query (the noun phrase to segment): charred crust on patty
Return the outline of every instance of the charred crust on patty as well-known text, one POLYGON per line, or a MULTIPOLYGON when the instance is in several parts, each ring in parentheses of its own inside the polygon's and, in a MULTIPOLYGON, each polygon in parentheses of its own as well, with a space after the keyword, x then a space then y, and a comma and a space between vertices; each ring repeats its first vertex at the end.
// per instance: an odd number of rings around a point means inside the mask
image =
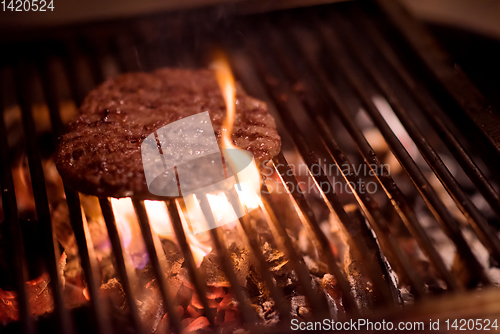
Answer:
MULTIPOLYGON (((89 93, 82 103, 77 118, 69 125, 67 133, 60 138, 57 156, 57 167, 63 179, 71 189, 91 195, 115 197, 156 198, 148 191, 141 159, 141 143, 151 133, 170 123, 201 112, 208 111, 212 122, 217 140, 220 144, 222 123, 226 115, 225 104, 213 72, 206 69, 195 70, 165 68, 149 73, 127 73, 108 80, 89 93)), ((237 85, 235 122, 231 140, 235 145, 252 153, 258 165, 276 155, 280 151, 281 142, 273 118, 269 113, 265 103, 249 96, 237 85)))

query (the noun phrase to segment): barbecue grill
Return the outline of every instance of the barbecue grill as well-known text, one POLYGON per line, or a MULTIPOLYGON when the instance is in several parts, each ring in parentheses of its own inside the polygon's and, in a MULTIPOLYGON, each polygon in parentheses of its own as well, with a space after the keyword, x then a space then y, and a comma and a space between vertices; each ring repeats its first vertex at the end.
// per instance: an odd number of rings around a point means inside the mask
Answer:
MULTIPOLYGON (((216 48, 226 53, 234 74, 248 93, 266 102, 277 123, 283 143, 282 152, 268 163, 273 174, 264 181, 260 207, 237 222, 242 247, 249 251, 251 264, 259 274, 278 321, 270 326, 263 320, 247 287, 241 284, 225 228, 211 229, 208 235, 216 260, 230 285, 225 288, 237 306, 237 327, 254 332, 289 332, 291 318, 306 321, 369 319, 373 321, 422 321, 429 331, 429 319, 496 319, 500 312, 497 266, 500 262, 500 199, 497 188, 500 154, 500 117, 429 33, 395 1, 380 0, 372 2, 348 2, 262 12, 244 3, 153 15, 141 18, 89 24, 16 36, 3 43, 0 67, 3 117, 0 122, 2 208, 1 233, 3 287, 14 299, 0 299, 6 308, 14 300, 20 316, 4 323, 2 333, 62 332, 147 333, 136 295, 137 280, 128 262, 111 199, 98 198, 111 246, 116 276, 124 294, 127 319, 118 319, 101 291, 102 275, 79 194, 65 184, 63 188, 83 274, 86 302, 76 307, 66 306, 64 278, 60 269, 64 249, 56 242, 45 161, 53 154, 57 137, 64 133, 66 123, 88 92, 109 77, 129 71, 149 71, 161 67, 206 67, 210 51, 216 48), (281 287, 264 251, 257 220, 272 232, 276 252, 282 252, 297 284, 292 291, 281 287), (27 229, 14 187, 16 162, 26 160, 31 182, 35 231, 27 229), (32 313, 33 292, 27 283, 45 274, 54 308, 36 317, 32 313), (299 241, 303 235, 315 253, 309 257, 299 241), (313 257, 322 266, 315 277, 310 264, 313 257), (342 246, 352 261, 348 265, 340 255, 342 246), (305 301, 298 307, 291 296, 301 295, 305 301), (292 167, 296 164, 304 167, 305 174, 292 167), (331 233, 341 236, 336 245, 331 233), (40 269, 32 269, 34 263, 43 263, 40 269)), ((197 294, 206 325, 191 328, 202 331, 229 330, 208 295, 210 289, 196 261, 182 219, 183 202, 177 198, 165 200, 175 241, 193 294, 197 294)), ((188 324, 179 316, 177 295, 164 272, 166 259, 144 201, 131 199, 161 303, 169 332, 182 332, 188 324)), ((213 219, 208 201, 200 200, 206 220, 213 219)), ((243 209, 237 201, 231 204, 235 210, 243 209)))

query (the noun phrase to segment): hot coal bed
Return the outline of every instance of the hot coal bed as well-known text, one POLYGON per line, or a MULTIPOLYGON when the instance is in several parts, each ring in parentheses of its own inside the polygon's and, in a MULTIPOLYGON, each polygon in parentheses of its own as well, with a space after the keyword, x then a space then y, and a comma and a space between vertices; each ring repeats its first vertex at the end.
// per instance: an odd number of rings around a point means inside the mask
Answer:
POLYGON ((478 318, 494 321, 499 312, 498 291, 500 257, 498 175, 498 115, 451 62, 423 28, 392 0, 372 3, 334 4, 251 14, 264 9, 250 6, 229 6, 165 14, 130 20, 79 26, 27 36, 6 42, 1 61, 1 99, 3 114, 0 131, 2 205, 0 251, 0 320, 6 333, 62 332, 135 333, 200 332, 290 332, 328 319, 340 322, 366 318, 375 323, 383 321, 421 323, 430 329, 429 319, 478 318), (55 144, 87 93, 105 79, 129 71, 149 71, 162 67, 206 67, 208 53, 216 47, 226 55, 237 79, 248 93, 266 102, 277 123, 283 143, 282 152, 260 168, 264 181, 258 206, 241 218, 219 228, 197 234, 192 233, 185 217, 189 208, 182 200, 148 201, 94 197, 74 192, 61 181, 54 164, 55 144))

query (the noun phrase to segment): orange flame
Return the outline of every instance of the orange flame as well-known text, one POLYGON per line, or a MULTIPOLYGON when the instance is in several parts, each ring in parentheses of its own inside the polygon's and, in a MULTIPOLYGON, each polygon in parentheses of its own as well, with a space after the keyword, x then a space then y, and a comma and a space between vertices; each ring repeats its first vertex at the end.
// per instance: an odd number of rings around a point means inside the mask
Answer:
MULTIPOLYGON (((241 154, 247 154, 248 152, 241 150, 232 143, 231 138, 233 128, 235 120, 236 106, 236 87, 234 78, 227 57, 221 52, 216 53, 213 61, 211 67, 215 72, 216 77, 226 104, 226 117, 223 123, 221 132, 223 149, 233 149, 223 156, 233 171, 239 171, 238 176, 239 183, 235 188, 242 204, 249 211, 259 206, 260 200, 259 193, 261 182, 260 173, 254 161, 251 166, 246 166, 242 165, 242 158, 241 154)), ((225 204, 216 204, 212 199, 211 208, 216 207, 225 206, 225 204)), ((225 198, 226 203, 228 198, 225 198)))
MULTIPOLYGON (((146 200, 144 203, 152 229, 162 238, 168 238, 176 241, 167 207, 163 201, 146 200)), ((190 246, 194 259, 198 267, 200 265, 204 257, 211 251, 211 247, 206 246, 201 243, 189 230, 188 224, 180 207, 178 205, 178 209, 180 213, 181 221, 183 225, 187 240, 190 246)), ((203 219, 203 215, 199 218, 203 219)), ((193 211, 193 212, 197 209, 194 208, 193 211)))
POLYGON ((223 141, 223 148, 237 148, 231 143, 231 138, 235 117, 235 109, 236 91, 234 78, 227 59, 223 53, 220 52, 215 55, 215 58, 210 67, 215 71, 216 78, 222 91, 226 106, 226 117, 223 123, 221 136, 223 141))

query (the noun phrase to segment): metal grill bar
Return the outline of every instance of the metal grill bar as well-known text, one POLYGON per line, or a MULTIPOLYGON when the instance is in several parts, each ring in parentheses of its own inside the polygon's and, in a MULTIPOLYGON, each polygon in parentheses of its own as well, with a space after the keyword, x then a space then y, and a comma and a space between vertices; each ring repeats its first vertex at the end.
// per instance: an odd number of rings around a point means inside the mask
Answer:
MULTIPOLYGON (((319 159, 312 153, 298 127, 291 117, 288 116, 288 111, 292 106, 296 106, 295 110, 299 110, 299 103, 287 102, 292 100, 292 95, 289 90, 284 87, 273 86, 268 84, 269 80, 266 80, 267 88, 271 94, 283 121, 290 132, 294 134, 293 139, 311 173, 317 181, 320 186, 330 185, 328 189, 322 189, 327 196, 332 191, 331 183, 324 172, 320 167, 318 175, 314 175, 312 167, 319 159), (287 101, 282 100, 281 96, 287 96, 287 101)), ((393 264, 396 264, 403 272, 415 291, 415 295, 421 295, 423 284, 418 277, 401 251, 395 243, 393 239, 389 238, 389 234, 387 223, 385 219, 378 210, 375 210, 371 200, 364 197, 361 191, 357 191, 362 201, 362 207, 371 226, 375 230, 383 248, 393 264)), ((277 76, 276 82, 285 82, 277 72, 271 70, 277 68, 276 64, 268 63, 264 64, 264 60, 260 58, 258 54, 251 50, 259 50, 267 46, 261 44, 253 43, 248 47, 248 51, 254 56, 256 67, 260 72, 262 77, 277 76)), ((251 35, 248 40, 252 40, 251 35)))
MULTIPOLYGON (((369 60, 358 45, 353 42, 352 26, 338 30, 344 33, 336 36, 348 36, 352 38, 343 38, 343 44, 348 46, 347 50, 351 50, 350 55, 360 63, 365 71, 376 84, 379 89, 383 92, 398 117, 419 149, 429 165, 445 187, 448 192, 469 222, 474 229, 477 235, 496 260, 500 262, 500 241, 495 235, 484 217, 472 202, 466 195, 456 180, 440 158, 434 148, 425 138, 424 134, 420 131, 403 106, 401 102, 392 91, 387 82, 383 77, 381 73, 377 71, 375 67, 371 65, 369 60)), ((340 24, 334 24, 337 28, 348 24, 336 14, 332 21, 340 24)), ((336 29, 330 29, 333 33, 336 29)))
POLYGON ((491 208, 496 214, 500 219, 500 196, 488 181, 487 177, 483 173, 450 129, 448 125, 452 122, 445 116, 440 108, 435 103, 420 83, 413 79, 407 70, 399 60, 384 37, 366 15, 362 15, 357 11, 352 12, 362 25, 369 38, 365 39, 370 45, 383 55, 382 59, 386 61, 404 84, 407 91, 411 93, 414 100, 430 121, 431 124, 465 172, 488 202, 491 208))
POLYGON ((258 269, 270 291, 271 295, 275 301, 276 308, 278 309, 280 320, 284 322, 290 320, 290 308, 284 304, 285 297, 281 290, 276 287, 273 276, 269 271, 269 267, 263 255, 261 246, 255 237, 257 235, 257 231, 253 227, 247 214, 238 198, 238 195, 234 187, 230 192, 229 196, 227 196, 231 205, 239 218, 240 224, 244 232, 244 236, 248 245, 252 251, 252 254, 255 258, 257 263, 258 269))
POLYGON ((94 253, 91 239, 85 221, 85 226, 82 218, 82 214, 79 196, 76 192, 72 191, 64 185, 70 215, 70 220, 78 247, 81 263, 84 273, 91 305, 92 305, 92 315, 94 319, 97 333, 100 334, 110 333, 109 324, 105 319, 106 313, 99 294, 100 281, 97 260, 94 253))
MULTIPOLYGON (((41 79, 45 101, 49 109, 50 119, 53 131, 57 139, 63 132, 63 126, 59 111, 58 100, 54 85, 50 79, 51 75, 49 67, 49 56, 45 54, 44 57, 39 60, 36 65, 41 77, 41 79)), ((69 315, 64 305, 63 298, 62 288, 59 282, 59 275, 57 275, 58 279, 58 284, 53 286, 53 290, 56 307, 58 306, 59 310, 57 311, 61 329, 61 333, 70 333, 74 331, 74 326, 69 317, 69 315)), ((54 251, 58 248, 58 244, 52 239, 54 251)), ((51 239, 53 237, 53 233, 51 230, 51 239)))
MULTIPOLYGON (((353 226, 337 197, 329 191, 323 194, 330 212, 338 216, 347 232, 345 234, 349 239, 349 243, 355 250, 358 255, 357 258, 366 265, 371 277, 378 289, 382 294, 383 299, 385 294, 386 303, 393 299, 390 287, 387 288, 388 283, 384 281, 383 277, 389 277, 384 274, 385 268, 375 266, 380 261, 376 257, 365 261, 361 261, 369 254, 374 254, 368 250, 363 242, 359 242, 356 238, 363 234, 360 231, 367 226, 353 226)), ((250 68, 250 62, 246 61, 239 67, 237 59, 232 59, 233 67, 241 80, 245 87, 256 89, 260 87, 260 83, 255 80, 252 80, 250 75, 244 70, 250 68)), ((299 189, 296 179, 292 175, 291 171, 286 161, 278 156, 275 160, 275 166, 286 184, 294 184, 292 196, 297 197, 294 191, 299 189)), ((263 96, 264 93, 249 91, 256 96, 263 96)), ((315 182, 318 184, 323 184, 319 182, 330 182, 323 179, 315 182)), ((235 51, 233 50, 228 53, 234 55, 235 51)), ((246 58, 238 57, 238 61, 246 58)), ((302 203, 300 207, 305 208, 302 203)), ((297 198, 299 202, 303 200, 297 198)))
MULTIPOLYGON (((325 235, 321 230, 317 221, 305 198, 299 189, 299 186, 296 179, 290 175, 290 171, 289 166, 282 153, 273 159, 275 169, 277 170, 288 189, 288 191, 299 208, 298 212, 304 226, 309 229, 311 236, 315 242, 317 248, 323 256, 324 263, 327 263, 331 272, 335 276, 343 294, 344 304, 347 311, 355 314, 357 310, 356 304, 351 293, 351 287, 348 281, 346 280, 337 264, 329 242, 325 235)), ((379 277, 379 275, 373 275, 379 277)))
POLYGON ((275 240, 280 244, 281 248, 285 250, 287 257, 290 261, 298 278, 310 307, 315 311, 315 317, 320 318, 328 313, 328 307, 325 298, 313 289, 309 273, 302 257, 298 255, 286 230, 284 223, 277 219, 274 213, 273 203, 269 191, 264 184, 263 189, 261 210, 275 236, 275 240))
POLYGON ((166 203, 176 238, 184 257, 184 263, 186 263, 187 267, 192 283, 201 302, 204 308, 205 315, 213 328, 215 325, 215 314, 210 309, 208 300, 206 294, 207 288, 206 284, 199 275, 198 275, 194 258, 186 238, 185 232, 183 228, 181 219, 179 215, 180 209, 176 204, 174 200, 168 200, 166 203))
POLYGON ((344 76, 349 84, 356 92, 359 96, 366 110, 379 130, 383 135, 390 148, 398 160, 405 169, 438 221, 442 224, 450 239, 455 243, 457 251, 465 262, 472 276, 477 277, 478 281, 488 284, 489 280, 484 273, 483 269, 468 246, 459 227, 458 223, 447 210, 427 180, 400 141, 394 134, 391 129, 382 116, 368 94, 366 86, 362 79, 358 76, 351 63, 344 53, 340 44, 330 30, 321 25, 317 27, 323 44, 328 48, 332 60, 338 65, 334 68, 344 76))
MULTIPOLYGON (((380 259, 376 257, 369 258, 372 253, 365 245, 365 243, 355 240, 355 236, 359 238, 362 235, 361 230, 367 230, 366 225, 360 224, 358 226, 350 223, 350 220, 338 199, 327 192, 322 191, 322 195, 328 203, 330 212, 336 214, 341 221, 346 232, 344 234, 349 238, 349 243, 356 251, 358 260, 362 261, 367 268, 370 277, 374 282, 386 304, 390 305, 394 300, 391 283, 387 281, 387 273, 384 267, 379 265, 380 259)), ((289 165, 283 156, 280 153, 274 160, 275 167, 284 181, 288 185, 293 185, 294 189, 298 189, 298 184, 295 178, 291 177, 289 165)), ((294 197, 302 197, 299 191, 291 191, 290 186, 288 189, 294 197)), ((298 199, 302 201, 306 199, 298 199)))
MULTIPOLYGON (((92 317, 93 322, 98 334, 110 333, 109 321, 105 320, 106 310, 105 305, 101 302, 101 298, 99 294, 100 280, 96 257, 93 251, 93 247, 87 227, 83 220, 79 194, 67 187, 63 180, 65 194, 70 216, 70 220, 79 252, 80 259, 84 274, 90 299, 92 317)), ((80 106, 86 93, 85 89, 78 78, 75 55, 67 53, 67 50, 63 50, 62 54, 66 73, 70 84, 70 92, 75 102, 80 106)), ((59 108, 57 107, 58 112, 51 111, 51 119, 59 119, 52 124, 61 124, 59 108)), ((47 86, 53 89, 52 85, 47 86)), ((55 92, 50 95, 56 95, 55 92)))
POLYGON ((242 320, 246 323, 253 329, 255 329, 256 321, 257 317, 254 311, 249 304, 248 299, 243 289, 239 283, 231 261, 230 255, 226 247, 224 236, 221 231, 221 229, 216 227, 217 226, 209 203, 207 197, 202 195, 199 199, 201 209, 210 229, 209 231, 213 245, 216 250, 221 267, 226 275, 234 291, 235 297, 241 308, 241 314, 242 320))
MULTIPOLYGON (((413 50, 433 76, 433 80, 438 83, 445 93, 442 97, 435 96, 442 99, 450 97, 468 117, 466 126, 478 131, 473 132, 463 128, 464 133, 473 133, 481 137, 483 145, 482 153, 491 153, 485 160, 495 166, 494 171, 498 170, 498 163, 500 156, 500 138, 497 131, 499 123, 497 118, 493 115, 497 113, 487 102, 480 92, 469 80, 464 72, 454 67, 449 55, 443 50, 429 33, 398 3, 389 0, 377 0, 378 10, 384 12, 397 28, 398 33, 403 36, 405 41, 413 50), (474 123, 474 127, 470 127, 470 121, 474 123)), ((472 138, 473 139, 479 141, 479 138, 472 138)))
MULTIPOLYGON (((23 241, 18 214, 14 185, 9 154, 9 147, 7 139, 7 133, 4 120, 4 108, 3 101, 0 101, 0 106, 3 110, 0 114, 0 157, 2 162, 0 165, 0 183, 2 191, 2 200, 4 215, 4 222, 0 225, 3 238, 7 238, 8 234, 10 241, 5 244, 9 249, 13 250, 12 255, 13 261, 10 263, 15 276, 15 285, 17 297, 19 313, 19 317, 22 322, 22 329, 24 334, 30 334, 34 332, 33 321, 30 314, 26 286, 27 276, 27 267, 23 241)), ((0 89, 4 84, 0 81, 0 89)), ((0 100, 3 100, 1 94, 0 100)), ((1 81, 3 79, 0 75, 1 81)))
MULTIPOLYGON (((306 83, 305 88, 304 99, 313 99, 313 101, 308 101, 308 112, 319 126, 319 130, 327 146, 332 150, 337 151, 335 140, 323 114, 328 117, 326 110, 334 109, 359 150, 365 161, 380 184, 403 222, 431 261, 447 285, 450 291, 456 290, 458 286, 454 278, 446 268, 441 257, 433 246, 432 242, 416 218, 415 213, 386 169, 381 164, 370 145, 350 115, 338 92, 328 81, 322 69, 318 67, 318 62, 314 61, 309 54, 297 43, 285 43, 288 42, 295 42, 296 38, 290 33, 281 38, 273 38, 274 50, 294 84, 306 83), (297 55, 301 55, 307 62, 306 66, 302 67, 297 55), (313 91, 321 97, 314 99, 313 91), (324 104, 332 104, 331 107, 324 104), (320 85, 315 83, 319 81, 320 85)), ((272 25, 269 29, 272 37, 277 33, 272 25)), ((280 22, 281 27, 285 26, 290 21, 280 22)), ((338 166, 342 165, 337 162, 338 166)))
POLYGON ((104 217, 108 233, 120 278, 120 282, 127 297, 127 302, 130 309, 130 314, 133 327, 137 333, 143 333, 145 332, 140 319, 137 303, 133 296, 134 296, 132 288, 136 282, 135 278, 133 282, 129 272, 124 255, 124 251, 112 209, 109 199, 100 198, 99 202, 103 216, 104 217))
MULTIPOLYGON (((54 298, 54 309, 57 316, 58 324, 60 333, 70 333, 72 326, 68 318, 68 314, 64 304, 61 285, 61 280, 58 269, 61 256, 57 243, 54 239, 45 182, 38 145, 35 136, 35 127, 31 107, 30 88, 26 82, 27 78, 33 77, 35 73, 27 73, 25 68, 26 64, 22 64, 17 75, 18 80, 17 87, 22 113, 24 130, 27 138, 27 151, 32 185, 36 206, 37 218, 40 224, 41 230, 41 238, 45 243, 44 248, 46 263, 51 281, 50 285, 53 298, 54 298)), ((56 135, 61 133, 60 120, 56 115, 57 111, 55 104, 55 96, 51 93, 50 84, 45 73, 42 77, 42 82, 46 85, 43 90, 45 91, 51 119, 54 123, 54 132, 56 135)))
POLYGON ((169 327, 176 333, 180 333, 182 329, 181 323, 176 315, 174 306, 173 305, 173 299, 166 282, 162 268, 166 267, 161 259, 165 256, 161 247, 156 248, 155 243, 154 236, 149 223, 149 219, 143 202, 134 199, 132 200, 147 250, 151 264, 161 292, 164 310, 167 314, 169 321, 169 327), (159 255, 158 252, 162 252, 159 255))

